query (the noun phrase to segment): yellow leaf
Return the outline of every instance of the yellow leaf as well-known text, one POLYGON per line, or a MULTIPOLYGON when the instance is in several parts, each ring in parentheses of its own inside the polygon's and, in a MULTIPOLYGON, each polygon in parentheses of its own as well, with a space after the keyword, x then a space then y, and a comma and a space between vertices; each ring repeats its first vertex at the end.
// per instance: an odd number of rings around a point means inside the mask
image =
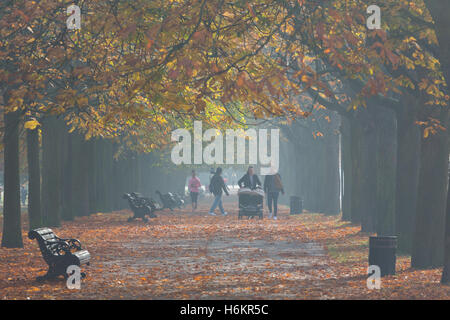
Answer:
POLYGON ((33 130, 37 129, 35 128, 41 124, 36 120, 35 119, 33 120, 26 121, 24 125, 25 129, 33 130))

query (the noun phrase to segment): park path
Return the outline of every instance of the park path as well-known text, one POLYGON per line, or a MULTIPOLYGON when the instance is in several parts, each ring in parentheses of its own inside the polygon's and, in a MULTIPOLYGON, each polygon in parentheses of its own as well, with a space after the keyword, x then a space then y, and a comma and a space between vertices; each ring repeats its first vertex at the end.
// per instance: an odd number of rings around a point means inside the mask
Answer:
POLYGON ((200 213, 193 214, 184 212, 166 213, 171 219, 162 224, 155 224, 152 229, 153 236, 141 237, 118 244, 115 251, 105 258, 104 268, 119 270, 110 276, 113 283, 125 284, 122 296, 130 298, 180 298, 211 299, 268 298, 277 299, 298 298, 320 287, 324 277, 330 273, 326 252, 321 245, 295 236, 298 222, 287 215, 287 209, 282 210, 277 221, 265 219, 237 220, 234 202, 228 202, 226 206, 231 215, 227 217, 213 217, 205 215, 207 208, 206 204, 201 206, 200 213), (134 292, 128 288, 140 288, 139 292, 134 292))
POLYGON ((224 205, 229 214, 225 217, 207 215, 209 199, 200 205, 198 212, 193 214, 188 207, 171 212, 167 210, 159 213, 157 218, 145 223, 141 221, 127 222, 130 212, 98 213, 69 222, 65 222, 61 228, 55 228, 55 232, 62 237, 74 237, 80 239, 91 254, 91 265, 82 267, 88 276, 83 280, 81 290, 68 290, 64 281, 37 283, 34 278, 47 270, 35 242, 26 238, 27 226, 23 228, 24 249, 2 249, 0 263, 0 299, 303 299, 321 299, 330 298, 329 294, 339 273, 321 244, 312 240, 311 233, 316 231, 316 226, 311 227, 303 215, 290 216, 286 207, 280 209, 278 221, 266 219, 237 219, 237 202, 230 196, 224 205))
POLYGON ((68 290, 64 279, 40 283, 35 281, 36 276, 44 274, 47 268, 35 241, 27 239, 28 227, 25 223, 22 232, 25 248, 0 248, 0 300, 19 299, 244 299, 446 299, 450 296, 450 287, 439 285, 442 269, 424 270, 410 269, 410 257, 397 256, 397 275, 383 278, 382 290, 368 290, 366 283, 368 247, 368 234, 360 233, 360 226, 341 221, 340 217, 315 214, 289 215, 286 207, 282 208, 277 221, 266 219, 238 220, 236 200, 229 196, 225 205, 230 215, 214 217, 206 215, 210 199, 203 203, 198 213, 193 214, 186 208, 172 212, 166 210, 147 223, 139 221, 126 222, 131 213, 127 210, 109 213, 98 213, 68 221, 54 230, 60 237, 77 237, 91 254, 91 266, 82 266, 88 277, 82 281, 81 290, 68 290))

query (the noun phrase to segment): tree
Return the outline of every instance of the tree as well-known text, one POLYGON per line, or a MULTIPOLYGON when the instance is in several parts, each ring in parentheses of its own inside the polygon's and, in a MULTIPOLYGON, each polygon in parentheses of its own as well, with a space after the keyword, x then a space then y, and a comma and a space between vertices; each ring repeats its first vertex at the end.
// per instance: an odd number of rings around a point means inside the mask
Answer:
POLYGON ((42 166, 42 209, 45 214, 44 219, 46 225, 53 227, 60 227, 61 207, 60 194, 61 190, 60 179, 60 151, 58 141, 61 137, 58 120, 55 116, 47 116, 42 122, 42 147, 43 151, 42 166))
MULTIPOLYGON (((450 82, 450 37, 448 33, 450 25, 448 18, 450 11, 450 4, 448 1, 438 0, 435 1, 429 0, 424 1, 428 8, 433 19, 437 37, 439 42, 439 51, 440 61, 442 65, 445 78, 448 86, 450 82)), ((444 243, 445 254, 444 269, 441 281, 443 283, 450 283, 450 220, 449 199, 449 195, 447 195, 446 224, 444 243)))
POLYGON ((2 247, 13 248, 19 248, 23 247, 21 227, 20 189, 19 170, 19 128, 20 116, 19 111, 4 114, 5 128, 3 141, 4 143, 4 193, 3 216, 4 216, 2 242, 2 247))
POLYGON ((39 136, 39 129, 37 126, 33 128, 35 122, 32 120, 28 123, 28 127, 26 132, 27 146, 28 174, 28 204, 29 226, 30 230, 37 228, 42 226, 41 207, 41 178, 39 155, 40 151, 39 136))

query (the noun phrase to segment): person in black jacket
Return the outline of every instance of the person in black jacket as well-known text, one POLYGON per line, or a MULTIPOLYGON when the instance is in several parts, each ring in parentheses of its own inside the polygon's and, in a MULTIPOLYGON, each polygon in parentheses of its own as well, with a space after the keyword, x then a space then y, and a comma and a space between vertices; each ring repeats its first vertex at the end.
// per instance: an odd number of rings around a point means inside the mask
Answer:
POLYGON ((210 216, 211 215, 217 215, 213 212, 218 205, 223 216, 227 215, 227 212, 225 212, 223 207, 222 200, 222 192, 225 192, 229 197, 229 193, 224 181, 221 175, 222 171, 222 168, 218 167, 216 170, 216 172, 211 179, 211 181, 209 186, 210 192, 214 194, 215 198, 213 203, 209 211, 210 216))
POLYGON ((250 166, 247 171, 247 172, 238 182, 239 187, 242 188, 242 187, 252 189, 250 190, 256 189, 257 186, 261 186, 262 185, 258 177, 254 172, 254 167, 250 166))
POLYGON ((277 173, 271 175, 266 175, 264 181, 264 190, 267 196, 267 201, 269 212, 269 218, 272 218, 272 204, 273 202, 273 219, 276 220, 277 218, 277 203, 280 190, 284 195, 284 190, 281 181, 281 176, 277 173))

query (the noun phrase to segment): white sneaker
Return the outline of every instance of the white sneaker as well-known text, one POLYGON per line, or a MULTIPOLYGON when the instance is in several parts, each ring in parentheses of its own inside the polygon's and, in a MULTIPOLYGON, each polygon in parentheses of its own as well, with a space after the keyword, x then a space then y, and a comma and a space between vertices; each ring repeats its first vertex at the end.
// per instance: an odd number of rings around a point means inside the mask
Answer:
POLYGON ((213 212, 209 212, 208 214, 214 216, 215 216, 217 215, 213 212))
POLYGON ((222 215, 224 216, 228 215, 227 211, 226 213, 225 211, 222 215))
POLYGON ((273 219, 276 220, 277 220, 277 216, 274 216, 273 219))
POLYGON ((272 213, 269 213, 268 218, 271 219, 272 219, 272 213))

